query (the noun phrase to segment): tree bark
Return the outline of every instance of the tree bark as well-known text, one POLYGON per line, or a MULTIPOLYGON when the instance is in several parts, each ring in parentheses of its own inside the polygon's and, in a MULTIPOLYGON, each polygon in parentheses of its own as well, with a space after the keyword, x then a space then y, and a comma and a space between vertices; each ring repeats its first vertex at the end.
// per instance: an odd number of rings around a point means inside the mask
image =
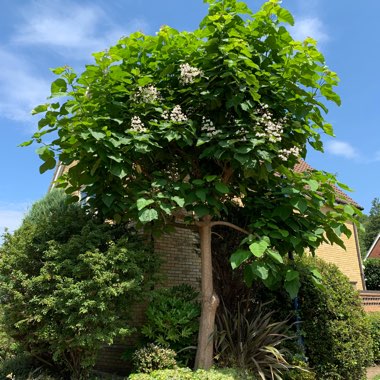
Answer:
POLYGON ((215 294, 213 286, 212 251, 211 253, 211 216, 207 215, 198 223, 200 238, 201 262, 201 288, 202 304, 198 340, 198 344, 195 362, 195 369, 209 369, 213 363, 213 337, 216 311, 219 304, 219 297, 215 294))

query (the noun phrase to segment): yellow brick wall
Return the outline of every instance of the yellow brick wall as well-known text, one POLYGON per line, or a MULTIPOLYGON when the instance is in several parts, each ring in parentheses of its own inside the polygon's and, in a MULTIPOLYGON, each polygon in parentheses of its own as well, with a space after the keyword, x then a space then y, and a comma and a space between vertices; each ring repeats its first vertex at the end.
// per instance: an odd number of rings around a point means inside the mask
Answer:
POLYGON ((349 239, 344 236, 342 238, 346 246, 346 250, 335 244, 334 245, 324 244, 319 247, 316 254, 318 257, 330 263, 336 264, 343 273, 349 278, 351 282, 356 283, 356 289, 363 290, 363 286, 361 274, 361 261, 357 246, 357 236, 353 225, 351 224, 346 226, 348 226, 352 232, 352 235, 349 239))

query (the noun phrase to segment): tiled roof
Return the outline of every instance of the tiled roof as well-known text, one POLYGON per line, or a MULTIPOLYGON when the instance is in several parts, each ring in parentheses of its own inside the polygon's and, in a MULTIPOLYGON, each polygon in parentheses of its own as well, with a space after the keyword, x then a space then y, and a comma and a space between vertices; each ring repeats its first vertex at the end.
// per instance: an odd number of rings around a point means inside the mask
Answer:
MULTIPOLYGON (((341 189, 334 185, 335 186, 333 186, 336 192, 337 196, 337 201, 343 203, 347 204, 351 204, 356 207, 362 210, 364 208, 361 206, 349 196, 341 190, 341 189)), ((302 160, 300 160, 294 167, 295 171, 300 173, 306 171, 310 171, 315 170, 309 164, 302 160)))

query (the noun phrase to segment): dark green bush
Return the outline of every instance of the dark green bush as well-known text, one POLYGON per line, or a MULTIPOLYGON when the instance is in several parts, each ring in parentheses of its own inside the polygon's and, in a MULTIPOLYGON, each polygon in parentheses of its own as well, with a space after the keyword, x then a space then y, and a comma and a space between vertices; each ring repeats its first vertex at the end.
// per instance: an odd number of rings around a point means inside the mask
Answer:
POLYGON ((380 259, 367 259, 364 264, 364 272, 367 290, 380 290, 380 259))
MULTIPOLYGON (((352 286, 346 276, 342 274, 335 265, 325 263, 321 260, 310 258, 305 258, 294 262, 300 272, 302 285, 299 294, 299 298, 301 307, 300 314, 307 357, 311 368, 315 370, 317 379, 330 380, 360 380, 365 379, 366 368, 372 361, 372 341, 369 322, 362 308, 358 293, 352 286), (317 268, 323 277, 323 286, 316 286, 310 268, 317 268)), ((278 306, 283 312, 287 313, 292 310, 292 306, 285 294, 277 293, 278 306)))
POLYGON ((177 380, 255 380, 255 377, 247 374, 238 370, 228 369, 214 369, 207 371, 203 370, 199 370, 194 372, 187 368, 175 368, 177 369, 160 370, 154 371, 149 374, 133 374, 129 376, 128 380, 166 380, 170 379, 177 380))
POLYGON ((199 326, 200 306, 197 300, 198 294, 191 286, 184 284, 183 285, 157 290, 152 293, 146 314, 147 318, 147 322, 142 329, 142 334, 150 341, 165 347, 169 347, 177 352, 179 360, 187 362, 196 351, 187 349, 196 344, 197 334, 199 326))
POLYGON ((373 344, 372 349, 374 358, 374 362, 379 363, 380 361, 380 312, 377 312, 373 313, 369 313, 368 316, 371 326, 371 333, 373 344))
POLYGON ((149 373, 155 370, 167 369, 171 369, 176 367, 177 363, 175 358, 177 354, 172 349, 166 348, 151 343, 146 346, 135 351, 133 355, 133 363, 134 367, 137 372, 145 373, 149 373))
POLYGON ((94 363, 98 349, 105 344, 111 344, 116 337, 131 333, 131 328, 127 326, 127 320, 132 304, 143 296, 145 288, 149 283, 149 279, 156 267, 156 262, 150 249, 134 235, 123 237, 127 232, 124 227, 116 227, 98 220, 95 215, 85 211, 77 204, 68 204, 64 195, 60 192, 53 192, 34 206, 23 222, 21 227, 12 235, 6 233, 3 245, 0 249, 0 296, 4 314, 3 321, 6 332, 35 355, 44 359, 52 359, 55 363, 63 365, 71 374, 72 379, 79 378, 87 373, 94 363))

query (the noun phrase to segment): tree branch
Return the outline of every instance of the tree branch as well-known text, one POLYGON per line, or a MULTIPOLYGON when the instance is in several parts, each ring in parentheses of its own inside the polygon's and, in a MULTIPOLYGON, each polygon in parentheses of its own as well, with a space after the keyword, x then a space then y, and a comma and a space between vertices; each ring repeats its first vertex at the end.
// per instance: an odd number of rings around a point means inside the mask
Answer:
POLYGON ((226 226, 236 230, 244 234, 249 235, 250 233, 246 230, 231 223, 223 221, 213 221, 215 222, 211 222, 211 227, 220 225, 222 226, 226 226))

